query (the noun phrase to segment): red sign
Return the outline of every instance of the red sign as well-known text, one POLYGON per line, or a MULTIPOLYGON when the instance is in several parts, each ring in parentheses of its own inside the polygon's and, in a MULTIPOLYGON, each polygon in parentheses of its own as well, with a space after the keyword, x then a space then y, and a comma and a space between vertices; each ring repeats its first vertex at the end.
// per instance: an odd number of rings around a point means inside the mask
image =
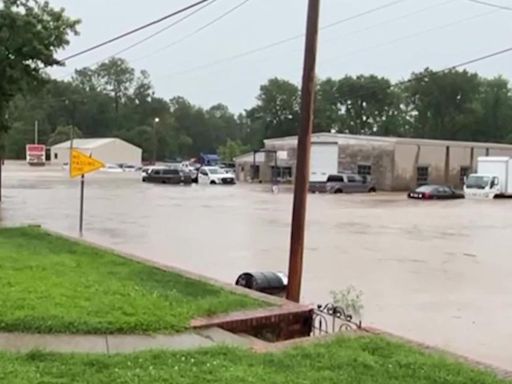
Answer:
POLYGON ((35 144, 28 144, 26 147, 26 160, 28 164, 33 165, 43 165, 45 164, 46 152, 46 147, 45 145, 35 144))
POLYGON ((28 153, 38 154, 45 153, 46 149, 46 147, 45 145, 33 144, 28 144, 26 147, 27 154, 28 153))

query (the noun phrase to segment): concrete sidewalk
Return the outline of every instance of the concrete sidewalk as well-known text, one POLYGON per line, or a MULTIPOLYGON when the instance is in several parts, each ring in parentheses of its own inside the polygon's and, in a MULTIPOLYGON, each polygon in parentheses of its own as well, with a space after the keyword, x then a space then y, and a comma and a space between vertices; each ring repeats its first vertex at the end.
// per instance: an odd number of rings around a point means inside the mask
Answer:
POLYGON ((251 348, 253 344, 250 339, 235 335, 219 328, 209 328, 193 332, 189 332, 173 335, 52 335, 9 333, 0 333, 0 351, 17 352, 27 352, 35 350, 63 353, 91 353, 106 354, 127 353, 151 350, 165 350, 178 351, 223 345, 251 348))

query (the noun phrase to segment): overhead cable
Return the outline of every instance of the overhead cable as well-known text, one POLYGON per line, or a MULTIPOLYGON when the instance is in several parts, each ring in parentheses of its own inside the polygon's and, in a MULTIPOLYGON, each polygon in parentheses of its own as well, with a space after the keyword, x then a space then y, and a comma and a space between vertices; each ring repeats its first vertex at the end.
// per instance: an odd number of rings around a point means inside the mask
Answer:
POLYGON ((157 19, 138 27, 128 31, 95 45, 83 50, 60 59, 60 63, 64 63, 70 60, 88 53, 122 39, 160 23, 187 11, 195 8, 212 0, 199 0, 199 1, 157 19))

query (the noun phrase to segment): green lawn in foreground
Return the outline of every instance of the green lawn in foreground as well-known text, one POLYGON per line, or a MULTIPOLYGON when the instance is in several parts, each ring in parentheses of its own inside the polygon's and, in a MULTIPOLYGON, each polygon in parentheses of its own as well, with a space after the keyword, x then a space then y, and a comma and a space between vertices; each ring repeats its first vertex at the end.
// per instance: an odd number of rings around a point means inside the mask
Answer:
POLYGON ((341 337, 331 342, 301 347, 284 352, 258 355, 250 352, 227 348, 217 348, 184 353, 152 352, 129 355, 99 356, 88 356, 45 354, 38 352, 25 355, 14 355, 0 354, 0 383, 5 384, 37 384, 41 383, 78 384, 84 383, 107 384, 135 383, 140 384, 213 383, 238 384, 242 383, 269 384, 289 383, 382 384, 435 384, 488 384, 507 383, 493 375, 438 356, 426 354, 410 347, 377 337, 341 337))
MULTIPOLYGON (((208 284, 127 260, 116 255, 51 235, 37 228, 18 228, 14 229, 0 229, 0 331, 12 331, 46 333, 134 333, 157 332, 172 333, 186 329, 190 320, 196 317, 265 306, 265 304, 242 295, 238 295, 208 284)), ((204 262, 214 262, 214 254, 208 254, 212 259, 204 262)))

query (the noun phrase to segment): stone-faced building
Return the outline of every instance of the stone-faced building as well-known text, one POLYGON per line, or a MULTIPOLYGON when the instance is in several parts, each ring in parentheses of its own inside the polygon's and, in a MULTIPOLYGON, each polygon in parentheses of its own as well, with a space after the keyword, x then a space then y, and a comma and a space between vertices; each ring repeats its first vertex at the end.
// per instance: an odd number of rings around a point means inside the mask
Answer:
MULTIPOLYGON (((420 184, 430 183, 450 185, 456 187, 461 187, 465 176, 475 170, 478 157, 487 156, 512 156, 512 145, 488 143, 449 141, 403 138, 349 135, 345 134, 315 133, 312 139, 311 168, 311 179, 317 181, 325 180, 328 174, 339 172, 346 172, 373 176, 379 190, 407 190, 420 184)), ((263 149, 258 154, 249 153, 235 159, 238 179, 242 181, 271 182, 273 176, 283 181, 292 181, 295 174, 297 151, 297 136, 265 140, 263 149)))

